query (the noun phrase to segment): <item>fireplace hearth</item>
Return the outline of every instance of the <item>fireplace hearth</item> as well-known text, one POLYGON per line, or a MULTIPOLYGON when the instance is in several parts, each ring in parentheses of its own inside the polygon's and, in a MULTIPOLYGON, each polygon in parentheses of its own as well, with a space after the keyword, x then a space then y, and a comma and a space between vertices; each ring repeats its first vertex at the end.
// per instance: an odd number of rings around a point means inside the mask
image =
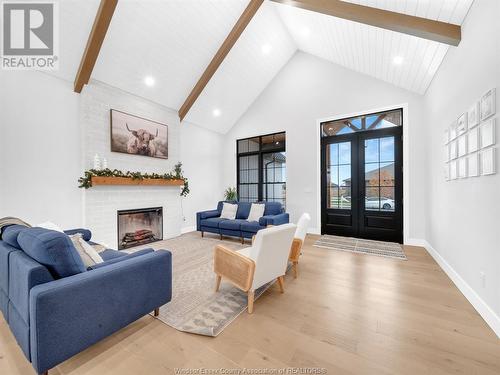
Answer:
POLYGON ((120 210, 117 212, 118 222, 118 249, 120 250, 149 243, 162 240, 163 238, 163 211, 162 207, 155 207, 153 208, 148 208, 125 210, 120 210))

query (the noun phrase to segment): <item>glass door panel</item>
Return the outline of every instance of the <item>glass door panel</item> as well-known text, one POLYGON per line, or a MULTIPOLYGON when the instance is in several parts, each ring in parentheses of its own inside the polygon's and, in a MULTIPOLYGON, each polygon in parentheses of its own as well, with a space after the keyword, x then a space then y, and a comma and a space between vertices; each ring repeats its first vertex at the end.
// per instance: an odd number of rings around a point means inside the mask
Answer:
POLYGON ((332 209, 351 209, 351 172, 352 168, 351 161, 351 142, 343 142, 341 143, 329 144, 326 150, 327 170, 327 192, 328 196, 327 203, 327 208, 332 209))
POLYGON ((374 211, 395 211, 396 207, 395 196, 395 148, 394 135, 387 137, 364 139, 364 158, 365 202, 365 210, 374 211))

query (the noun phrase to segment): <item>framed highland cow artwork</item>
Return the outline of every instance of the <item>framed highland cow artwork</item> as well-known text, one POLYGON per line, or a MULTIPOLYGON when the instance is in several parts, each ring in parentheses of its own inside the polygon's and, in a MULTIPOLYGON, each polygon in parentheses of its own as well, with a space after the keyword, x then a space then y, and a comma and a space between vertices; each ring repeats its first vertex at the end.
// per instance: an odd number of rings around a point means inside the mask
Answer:
POLYGON ((168 159, 168 126, 164 124, 116 110, 110 109, 111 131, 111 151, 116 152, 145 156, 164 159, 168 159))

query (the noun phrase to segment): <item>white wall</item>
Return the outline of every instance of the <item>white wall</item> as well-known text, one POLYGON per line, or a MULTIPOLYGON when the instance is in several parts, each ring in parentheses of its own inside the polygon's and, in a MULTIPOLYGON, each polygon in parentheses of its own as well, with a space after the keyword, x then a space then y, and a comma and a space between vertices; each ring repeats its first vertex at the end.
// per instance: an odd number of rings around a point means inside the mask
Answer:
POLYGON ((193 230, 196 225, 196 211, 208 210, 216 208, 217 202, 223 198, 224 187, 222 183, 222 166, 223 144, 224 136, 218 133, 213 132, 190 123, 182 122, 180 135, 181 143, 181 157, 185 174, 189 179, 189 184, 192 194, 186 198, 182 199, 184 218, 184 231, 193 230))
MULTIPOLYGON (((500 199, 500 173, 495 175, 447 182, 444 181, 443 166, 444 150, 442 141, 444 129, 463 113, 489 89, 497 87, 497 113, 500 113, 500 24, 497 19, 500 12, 500 2, 496 0, 476 0, 472 7, 462 29, 463 38, 458 48, 451 48, 433 81, 425 97, 426 109, 428 113, 426 131, 427 145, 426 149, 427 159, 426 177, 427 193, 426 238, 431 248, 443 262, 442 266, 456 276, 454 282, 462 283, 462 290, 500 336, 500 199), (480 272, 485 272, 485 285, 481 279, 480 272)), ((497 115, 497 134, 500 126, 500 116, 497 115)), ((498 165, 498 146, 497 149, 497 169, 498 165)))
POLYGON ((222 195, 221 172, 222 135, 188 123, 180 124, 175 111, 95 81, 85 87, 82 95, 75 94, 71 83, 40 72, 26 71, 2 71, 0 73, 0 216, 16 216, 35 224, 48 219, 65 228, 84 226, 84 191, 78 188, 78 179, 86 168, 92 167, 92 160, 95 153, 107 158, 109 168, 150 172, 170 171, 178 161, 183 162, 184 175, 189 178, 191 194, 182 200, 184 221, 177 224, 185 230, 191 229, 195 224, 195 214, 197 210, 213 208, 222 195), (169 124, 169 159, 165 160, 111 153, 109 147, 109 108, 114 108, 169 124))
POLYGON ((288 63, 242 117, 226 137, 224 152, 224 186, 236 186, 236 139, 286 130, 287 172, 287 210, 291 215, 291 220, 295 222, 304 211, 311 214, 313 231, 319 232, 320 228, 318 217, 320 210, 319 178, 317 171, 319 128, 317 120, 323 118, 353 114, 395 106, 408 103, 408 117, 405 124, 409 129, 408 146, 409 169, 410 218, 408 238, 424 238, 424 208, 422 204, 424 197, 423 169, 424 163, 421 157, 424 145, 422 97, 365 75, 360 74, 299 51, 288 63))
MULTIPOLYGON (((93 167, 94 155, 98 154, 102 160, 106 157, 108 168, 129 171, 164 173, 172 171, 176 163, 180 162, 180 128, 179 119, 175 111, 147 100, 96 81, 92 81, 81 94, 80 107, 80 127, 82 132, 83 152, 83 164, 87 170, 93 167), (168 126, 168 159, 154 158, 115 152, 111 152, 110 113, 111 108, 155 121, 168 126)), ((84 191, 84 226, 93 229, 93 239, 115 249, 118 243, 117 232, 117 211, 121 210, 159 207, 163 207, 163 239, 179 236, 183 223, 182 219, 180 189, 178 186, 163 186, 159 187, 145 186, 96 186, 84 191)))
POLYGON ((38 223, 49 220, 59 223, 65 227, 76 227, 82 225, 82 215, 81 202, 82 192, 78 187, 77 181, 82 171, 81 158, 81 147, 78 116, 78 95, 72 93, 72 84, 41 73, 29 71, 10 71, 0 70, 0 199, 2 203, 0 207, 0 216, 17 216, 31 223, 38 223))

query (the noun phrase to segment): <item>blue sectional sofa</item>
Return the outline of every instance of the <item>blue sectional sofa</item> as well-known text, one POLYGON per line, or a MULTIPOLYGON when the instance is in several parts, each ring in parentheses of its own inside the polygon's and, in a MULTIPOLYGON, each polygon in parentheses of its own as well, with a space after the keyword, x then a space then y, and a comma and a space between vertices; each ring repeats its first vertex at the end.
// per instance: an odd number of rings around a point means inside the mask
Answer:
POLYGON ((250 211, 251 203, 245 202, 225 201, 229 203, 238 204, 236 216, 235 220, 224 219, 220 218, 224 201, 219 201, 216 210, 205 211, 197 213, 197 230, 201 232, 203 237, 204 232, 216 233, 221 236, 231 236, 241 238, 243 243, 244 238, 252 238, 259 230, 264 228, 269 225, 277 225, 289 223, 289 214, 285 213, 281 203, 277 202, 257 202, 260 203, 265 203, 265 207, 264 216, 257 221, 247 221, 250 211))
POLYGON ((129 255, 112 249, 100 253, 104 261, 87 270, 67 234, 79 232, 85 240, 90 242, 91 234, 89 230, 79 229, 63 233, 41 228, 28 228, 17 224, 2 228, 0 244, 0 308, 12 332, 25 355, 39 374, 43 374, 55 366, 136 320, 170 301, 172 293, 172 260, 170 252, 162 250, 156 252, 149 248, 129 255))

